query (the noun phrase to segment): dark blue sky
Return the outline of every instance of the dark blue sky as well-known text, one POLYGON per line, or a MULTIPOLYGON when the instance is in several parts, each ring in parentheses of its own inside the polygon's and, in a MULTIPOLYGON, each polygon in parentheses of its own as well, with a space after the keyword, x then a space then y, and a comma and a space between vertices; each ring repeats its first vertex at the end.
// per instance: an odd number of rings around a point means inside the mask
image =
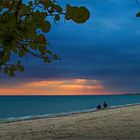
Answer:
POLYGON ((6 87, 9 86, 14 86, 18 83, 19 84, 26 82, 38 80, 46 80, 77 79, 87 79, 91 80, 93 79, 99 81, 103 85, 105 89, 109 91, 126 92, 140 92, 140 26, 140 19, 135 16, 135 15, 140 9, 135 0, 93 0, 60 0, 59 4, 66 5, 67 2, 73 5, 84 5, 90 10, 91 16, 89 20, 85 24, 79 25, 71 21, 70 22, 64 21, 62 17, 62 19, 57 25, 53 24, 51 32, 46 35, 51 45, 53 51, 57 53, 61 57, 61 61, 56 61, 52 63, 47 65, 43 63, 40 59, 28 56, 24 59, 25 67, 25 72, 21 74, 17 74, 16 78, 14 79, 7 78, 7 76, 1 76, 0 84, 6 87))

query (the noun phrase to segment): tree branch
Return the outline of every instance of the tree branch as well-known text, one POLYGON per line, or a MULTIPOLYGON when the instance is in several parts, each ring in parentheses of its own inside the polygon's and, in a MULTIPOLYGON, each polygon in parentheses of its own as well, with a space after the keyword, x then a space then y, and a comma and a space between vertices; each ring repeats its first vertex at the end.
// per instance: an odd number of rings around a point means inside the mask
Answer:
POLYGON ((20 8, 21 8, 22 0, 19 0, 17 7, 17 9, 15 13, 16 19, 16 21, 18 21, 18 17, 20 8))
POLYGON ((9 10, 2 14, 1 17, 2 17, 11 11, 14 5, 15 1, 16 0, 13 0, 12 4, 9 10))
MULTIPOLYGON (((52 57, 44 56, 34 53, 28 49, 24 46, 25 44, 24 45, 22 44, 18 41, 17 42, 19 45, 21 47, 29 53, 34 56, 39 58, 44 59, 47 57, 49 59, 55 59, 52 57)), ((27 43, 26 45, 28 45, 27 43)))

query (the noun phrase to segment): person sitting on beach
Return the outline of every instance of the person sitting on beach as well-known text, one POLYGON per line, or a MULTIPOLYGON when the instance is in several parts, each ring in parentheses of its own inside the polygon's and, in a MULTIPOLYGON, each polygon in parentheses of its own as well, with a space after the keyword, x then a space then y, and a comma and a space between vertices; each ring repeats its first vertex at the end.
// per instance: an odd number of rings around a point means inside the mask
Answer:
POLYGON ((101 105, 99 105, 95 108, 98 110, 101 110, 101 108, 102 110, 101 105))
POLYGON ((105 102, 104 101, 103 108, 103 109, 107 109, 108 108, 108 104, 105 102))

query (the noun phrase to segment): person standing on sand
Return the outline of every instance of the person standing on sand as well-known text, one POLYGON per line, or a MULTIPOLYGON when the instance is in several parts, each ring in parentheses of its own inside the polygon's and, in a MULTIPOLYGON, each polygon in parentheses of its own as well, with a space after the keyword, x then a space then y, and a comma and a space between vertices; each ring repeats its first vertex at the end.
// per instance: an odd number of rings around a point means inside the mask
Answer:
POLYGON ((102 110, 101 105, 99 105, 95 108, 98 110, 101 110, 101 108, 102 110))
POLYGON ((104 101, 103 108, 103 109, 107 109, 108 108, 108 104, 105 102, 104 101))

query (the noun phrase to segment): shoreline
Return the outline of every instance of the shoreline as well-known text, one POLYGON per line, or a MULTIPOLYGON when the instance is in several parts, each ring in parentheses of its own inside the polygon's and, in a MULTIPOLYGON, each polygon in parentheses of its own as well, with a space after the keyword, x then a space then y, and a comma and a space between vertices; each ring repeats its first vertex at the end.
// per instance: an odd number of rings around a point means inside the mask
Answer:
MULTIPOLYGON (((77 111, 65 112, 51 114, 37 115, 33 115, 32 117, 32 115, 20 117, 17 117, 13 118, 15 117, 8 118, 4 120, 0 120, 0 124, 5 123, 19 122, 26 121, 44 119, 54 118, 59 117, 75 115, 80 114, 95 112, 100 112, 95 108, 92 109, 78 110, 77 111)), ((133 106, 137 106, 140 105, 140 103, 136 103, 132 104, 120 105, 115 106, 111 106, 106 110, 111 110, 116 109, 129 107, 133 106)), ((99 111, 104 111, 103 109, 99 111)))
POLYGON ((134 104, 132 105, 128 105, 124 107, 116 107, 116 108, 93 112, 88 112, 76 114, 62 116, 49 118, 35 119, 18 121, 14 122, 4 123, 0 123, 0 139, 3 140, 140 140, 140 135, 139 131, 140 125, 140 104, 138 105, 134 104))

